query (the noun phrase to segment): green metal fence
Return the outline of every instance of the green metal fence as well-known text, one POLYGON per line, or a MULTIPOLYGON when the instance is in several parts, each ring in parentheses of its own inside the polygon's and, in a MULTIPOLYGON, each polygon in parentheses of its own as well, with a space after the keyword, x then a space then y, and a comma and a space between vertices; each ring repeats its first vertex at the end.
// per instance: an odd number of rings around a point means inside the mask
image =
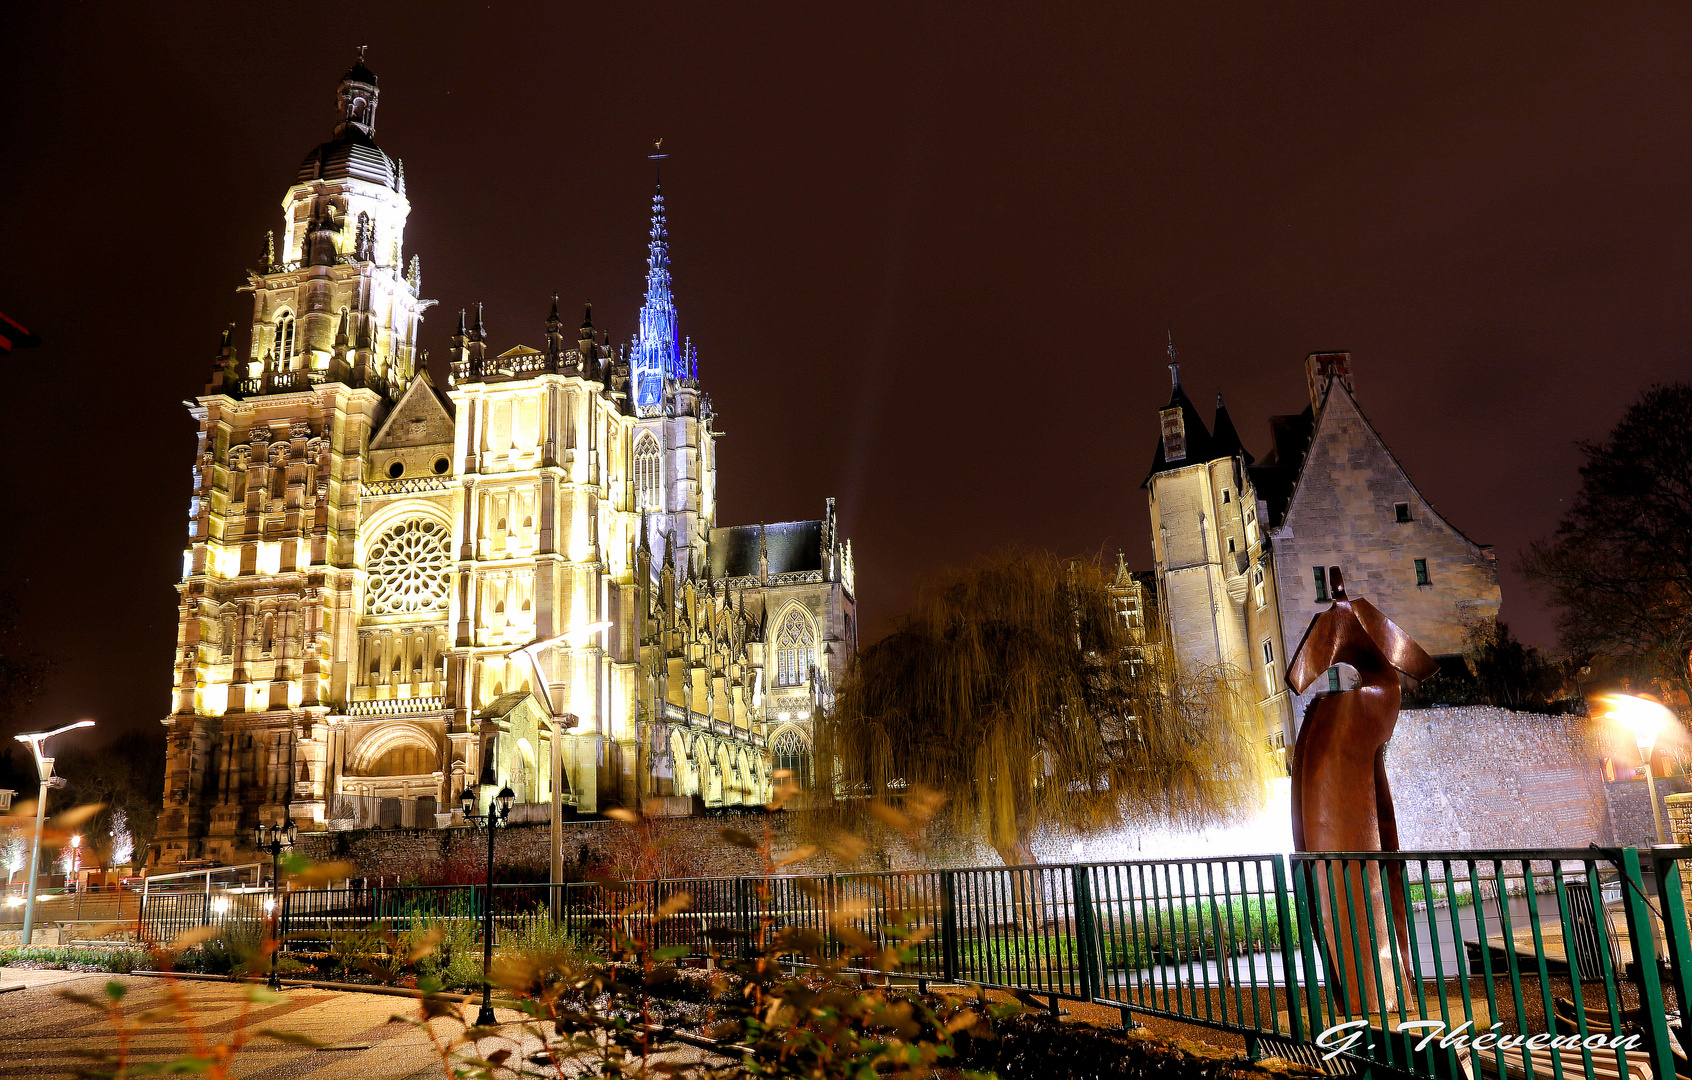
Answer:
MULTIPOLYGON (((281 922, 290 941, 306 941, 382 921, 397 932, 419 917, 479 919, 492 902, 496 937, 556 910, 570 931, 586 936, 625 934, 662 946, 685 945, 695 957, 756 949, 782 928, 797 927, 869 945, 864 970, 881 969, 880 949, 918 937, 899 973, 926 983, 963 983, 1040 994, 1054 1011, 1067 999, 1117 1008, 1126 1022, 1139 1014, 1237 1033, 1253 1051, 1289 1055, 1332 1072, 1549 1080, 1692 1077, 1680 1014, 1692 988, 1692 950, 1682 866, 1692 848, 1591 849, 1268 855, 1190 860, 523 886, 317 890, 284 894, 281 922), (681 892, 688 903, 665 917, 658 915, 681 892)), ((150 897, 140 919, 144 938, 164 941, 198 920, 217 922, 210 900, 150 897)))

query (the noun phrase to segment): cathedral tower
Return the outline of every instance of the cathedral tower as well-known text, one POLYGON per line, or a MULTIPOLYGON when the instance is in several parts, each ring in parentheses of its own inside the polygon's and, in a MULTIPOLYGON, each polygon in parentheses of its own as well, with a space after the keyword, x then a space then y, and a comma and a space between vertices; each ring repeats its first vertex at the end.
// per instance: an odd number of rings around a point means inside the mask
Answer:
POLYGON ((233 335, 227 333, 206 392, 190 407, 199 435, 180 608, 165 799, 158 853, 167 861, 205 857, 232 860, 253 823, 323 819, 326 773, 336 735, 328 718, 345 693, 361 580, 360 500, 371 437, 416 369, 414 347, 421 310, 417 263, 402 273, 403 231, 409 210, 402 170, 373 140, 378 80, 360 59, 339 82, 334 135, 307 154, 284 196, 282 231, 267 236, 259 266, 247 274, 255 306, 246 361, 238 360, 233 335))

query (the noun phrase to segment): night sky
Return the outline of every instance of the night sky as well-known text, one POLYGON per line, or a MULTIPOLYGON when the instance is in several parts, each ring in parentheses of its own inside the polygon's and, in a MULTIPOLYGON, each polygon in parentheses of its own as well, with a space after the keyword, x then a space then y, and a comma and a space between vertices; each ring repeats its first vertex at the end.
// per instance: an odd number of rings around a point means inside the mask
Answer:
POLYGON ((1351 349, 1361 405, 1437 509, 1501 557, 1506 617, 1528 641, 1551 644, 1550 619, 1513 571, 1517 551, 1551 529, 1577 484, 1575 439, 1600 437, 1646 384, 1686 377, 1692 312, 1692 5, 1192 4, 363 4, 22 4, 9 15, 0 97, 8 147, 0 222, 0 309, 42 335, 46 347, 0 360, 6 391, 0 561, 35 645, 59 666, 31 724, 95 717, 104 729, 155 724, 166 712, 194 429, 181 401, 201 392, 225 321, 251 322, 251 302, 237 294, 302 156, 332 132, 334 86, 363 42, 380 81, 377 141, 405 164, 413 213, 404 246, 422 257, 426 344, 440 364, 457 307, 485 300, 491 347, 539 346, 550 293, 593 302, 598 325, 631 336, 643 277, 653 138, 663 137, 677 305, 720 416, 722 523, 817 517, 832 494, 855 546, 864 638, 887 631, 923 573, 1011 542, 1151 560, 1143 481, 1168 391, 1164 334, 1173 330, 1189 392, 1205 406, 1221 388, 1251 451, 1266 452, 1266 417, 1304 406, 1302 359, 1310 350, 1351 349))

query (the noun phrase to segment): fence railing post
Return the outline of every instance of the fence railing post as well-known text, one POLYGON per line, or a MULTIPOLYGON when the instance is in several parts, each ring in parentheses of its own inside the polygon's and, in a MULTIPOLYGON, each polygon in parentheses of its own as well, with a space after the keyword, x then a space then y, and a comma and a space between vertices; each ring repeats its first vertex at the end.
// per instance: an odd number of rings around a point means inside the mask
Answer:
POLYGON ((941 897, 941 934, 943 979, 949 983, 958 983, 960 966, 956 902, 955 871, 941 870, 940 875, 941 897))
MULTIPOLYGON (((1292 1042, 1299 1043, 1305 1042, 1304 1024, 1299 1005, 1299 982, 1297 974, 1297 958, 1300 952, 1299 943, 1294 931, 1293 898, 1289 890, 1285 857, 1278 853, 1271 856, 1285 991, 1289 1015, 1289 1031, 1292 1042)), ((1315 973, 1307 971, 1307 977, 1313 979, 1315 973)))
MULTIPOLYGON (((1290 866, 1293 882, 1294 913, 1298 948, 1297 958, 1303 963, 1303 980, 1302 987, 1305 1000, 1302 1007, 1307 1008, 1307 1037, 1320 1030, 1324 1022, 1321 998, 1321 989, 1317 974, 1315 939, 1317 929, 1308 878, 1308 867, 1313 864, 1292 860, 1290 866)), ((1288 997, 1292 1023, 1297 1023, 1301 1005, 1296 997, 1288 997)), ((1292 959, 1284 957, 1282 961, 1290 966, 1292 959)))
POLYGON ((1089 868, 1081 865, 1071 865, 1071 895, 1080 979, 1080 998, 1090 1002, 1099 996, 1102 979, 1099 951, 1095 930, 1096 924, 1089 868))
MULTIPOLYGON (((1692 936, 1689 931, 1682 877, 1681 853, 1687 849, 1677 846, 1671 849, 1661 848, 1652 849, 1653 864, 1664 928, 1670 979, 1683 1014, 1692 998, 1692 936)), ((1683 1055, 1692 1047, 1692 1033, 1684 1024, 1678 1031, 1683 1055)))
POLYGON ((1655 937, 1649 905, 1644 894, 1644 881, 1637 848, 1629 847, 1621 850, 1623 899, 1635 970, 1634 974, 1639 993, 1648 1059, 1655 1074, 1664 1077, 1675 1075, 1675 1061, 1672 1053, 1664 1000, 1656 958, 1655 937))
POLYGON ((743 959, 751 959, 754 949, 752 925, 751 880, 743 877, 737 877, 733 879, 734 915, 734 926, 741 938, 740 954, 743 959))

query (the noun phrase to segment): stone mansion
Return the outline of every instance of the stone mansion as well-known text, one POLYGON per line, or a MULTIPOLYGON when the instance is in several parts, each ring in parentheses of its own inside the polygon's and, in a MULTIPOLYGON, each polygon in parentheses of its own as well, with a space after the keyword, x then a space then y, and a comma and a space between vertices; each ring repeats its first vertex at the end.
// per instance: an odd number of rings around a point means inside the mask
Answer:
POLYGON ((616 347, 589 315, 567 333, 555 297, 536 346, 490 347, 480 308, 458 318, 443 386, 431 377, 419 342, 424 300, 417 257, 403 251, 409 205, 403 168, 374 141, 378 79, 360 60, 339 83, 334 136, 307 154, 282 199, 283 218, 244 287, 255 303, 249 347, 227 332, 211 382, 189 408, 198 428, 179 609, 164 808, 151 863, 243 859, 253 825, 293 819, 303 831, 356 824, 442 826, 465 788, 481 799, 509 784, 524 804, 550 803, 552 741, 561 748, 563 800, 583 814, 625 805, 667 815, 765 802, 774 768, 809 771, 810 724, 855 649, 853 554, 829 498, 819 519, 763 525, 719 525, 713 402, 700 386, 698 353, 678 335, 663 192, 653 195, 644 304, 633 341, 616 347), (520 648, 596 622, 610 628, 525 654, 520 648))
POLYGON ((1195 669, 1225 665, 1248 677, 1265 722, 1266 748, 1284 764, 1306 705, 1319 691, 1349 689, 1350 671, 1342 664, 1297 699, 1284 681, 1288 660, 1315 614, 1329 605, 1325 567, 1340 565, 1351 594, 1374 603, 1436 658, 1458 655, 1473 624, 1496 617, 1501 601, 1494 551, 1469 539, 1427 501, 1363 413, 1354 395, 1351 357, 1345 352, 1312 353, 1304 362, 1309 404, 1301 413, 1270 418, 1272 448, 1261 462, 1245 449, 1220 395, 1209 426, 1183 388, 1171 346, 1172 397, 1160 413, 1160 433, 1145 486, 1150 502, 1159 629, 1184 665, 1195 669))

